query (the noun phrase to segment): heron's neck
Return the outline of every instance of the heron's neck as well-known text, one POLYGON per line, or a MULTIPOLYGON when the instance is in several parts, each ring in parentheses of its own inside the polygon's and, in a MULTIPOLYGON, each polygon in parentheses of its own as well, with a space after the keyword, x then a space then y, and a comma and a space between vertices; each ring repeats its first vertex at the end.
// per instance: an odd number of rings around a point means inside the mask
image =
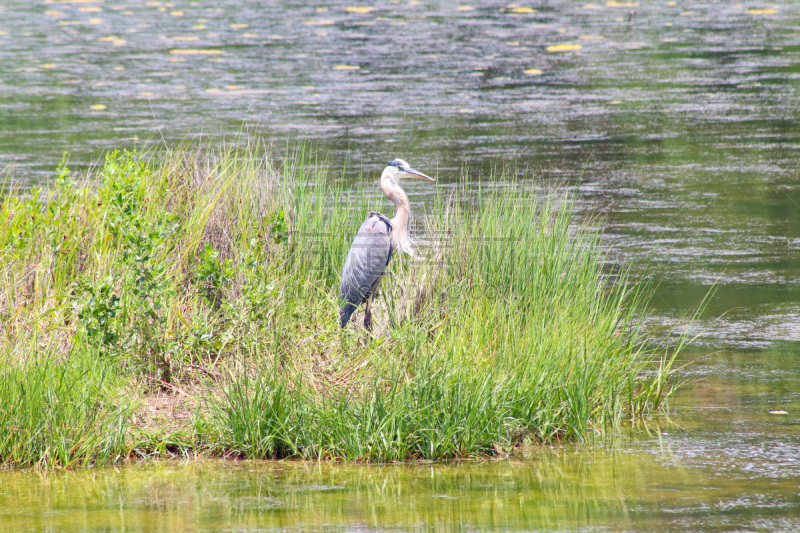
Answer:
POLYGON ((391 220, 393 228, 392 234, 392 240, 395 247, 410 255, 413 255, 412 242, 409 230, 410 208, 408 197, 401 187, 389 176, 382 177, 382 189, 385 194, 395 205, 396 209, 396 214, 391 220))

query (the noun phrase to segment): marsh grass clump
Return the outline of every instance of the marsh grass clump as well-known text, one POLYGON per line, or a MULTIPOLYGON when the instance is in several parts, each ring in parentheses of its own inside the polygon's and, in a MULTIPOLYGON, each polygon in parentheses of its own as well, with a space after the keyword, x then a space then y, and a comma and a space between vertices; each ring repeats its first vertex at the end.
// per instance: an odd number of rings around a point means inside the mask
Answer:
MULTIPOLYGON (((176 448, 250 457, 346 458, 367 461, 446 458, 505 453, 521 444, 583 438, 619 427, 620 422, 661 411, 668 396, 673 352, 659 351, 640 327, 649 292, 624 271, 611 278, 602 271, 603 251, 597 231, 573 219, 569 192, 538 193, 516 186, 462 185, 434 195, 416 225, 420 241, 417 257, 399 256, 392 261, 379 290, 374 336, 354 324, 338 329, 338 275, 355 232, 368 212, 385 205, 377 189, 352 193, 331 181, 332 172, 300 155, 277 171, 267 158, 246 150, 196 151, 182 148, 157 154, 115 153, 80 182, 62 165, 51 189, 8 194, 0 207, 0 318, 0 403, 19 401, 19 384, 41 372, 81 377, 78 382, 100 383, 69 399, 100 418, 73 425, 107 437, 101 454, 77 445, 69 453, 49 454, 17 443, 24 420, 0 425, 0 462, 63 464, 110 460, 128 453, 162 453, 176 448), (165 394, 189 398, 192 412, 174 418, 163 431, 132 413, 165 394)), ((68 397, 51 378, 38 380, 43 394, 68 397)), ((61 435, 52 442, 82 439, 61 435)))
POLYGON ((85 359, 76 357, 69 362, 54 361, 51 353, 45 353, 23 365, 13 365, 0 370, 0 429, 0 457, 4 463, 20 466, 60 466, 85 465, 91 462, 109 462, 126 456, 130 452, 127 431, 127 421, 132 411, 129 399, 119 394, 113 384, 116 378, 113 372, 96 357, 85 359))
MULTIPOLYGON (((364 344, 364 331, 352 326, 339 336, 332 320, 334 279, 309 276, 303 285, 329 297, 321 321, 281 322, 274 324, 281 337, 297 339, 280 348, 287 360, 263 359, 269 371, 235 373, 223 396, 212 403, 213 422, 227 449, 253 457, 299 456, 311 459, 342 457, 370 461, 389 461, 413 458, 438 459, 504 453, 522 444, 581 439, 619 426, 619 422, 659 411, 666 396, 673 355, 652 349, 640 326, 649 292, 623 271, 611 278, 602 271, 604 253, 597 231, 574 221, 569 193, 559 192, 541 196, 515 186, 499 189, 478 188, 471 196, 461 192, 436 196, 420 230, 427 240, 419 261, 401 256, 382 283, 377 323, 385 325, 377 337, 364 344)), ((297 299, 299 305, 313 300, 297 299)))

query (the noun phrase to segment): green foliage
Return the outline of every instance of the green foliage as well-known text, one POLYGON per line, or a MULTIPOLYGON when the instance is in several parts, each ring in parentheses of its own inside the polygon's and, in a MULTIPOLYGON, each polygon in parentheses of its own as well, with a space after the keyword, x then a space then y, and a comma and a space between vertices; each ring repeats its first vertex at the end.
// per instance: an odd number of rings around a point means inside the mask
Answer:
POLYGON ((340 265, 366 206, 348 207, 340 191, 315 188, 312 201, 296 193, 297 224, 311 234, 323 224, 349 229, 306 242, 282 277, 295 293, 278 321, 266 351, 283 356, 268 358, 270 371, 234 375, 224 397, 214 397, 212 423, 224 446, 250 457, 297 456, 312 459, 339 457, 369 461, 388 461, 415 458, 438 459, 490 454, 523 444, 582 439, 619 427, 620 421, 658 411, 668 396, 671 355, 647 348, 653 342, 640 330, 648 292, 622 271, 610 280, 603 271, 604 252, 596 231, 573 220, 570 196, 562 192, 542 197, 515 187, 436 198, 423 231, 431 241, 420 262, 396 256, 382 285, 378 311, 386 328, 364 345, 355 324, 339 336, 335 324, 337 280, 325 264, 340 265), (315 304, 325 292, 328 296, 326 310, 315 304))
MULTIPOLYGON (((32 445, 8 444, 3 460, 21 463, 63 464, 111 458, 132 439, 105 387, 110 370, 132 391, 193 390, 196 412, 182 427, 152 432, 139 444, 151 451, 193 447, 253 457, 347 458, 368 461, 459 457, 502 453, 520 444, 582 439, 618 428, 623 421, 663 411, 670 392, 674 352, 658 351, 641 327, 648 291, 622 271, 610 278, 603 271, 604 252, 597 232, 573 219, 570 195, 559 190, 541 196, 518 185, 499 188, 463 183, 447 196, 436 193, 425 214, 415 205, 421 242, 416 259, 396 254, 381 285, 374 312, 379 331, 370 336, 358 326, 360 315, 342 332, 337 325, 339 272, 356 230, 370 210, 386 211, 387 203, 378 190, 348 192, 331 184, 331 172, 299 153, 277 174, 267 160, 234 149, 200 155, 180 149, 159 154, 157 165, 139 153, 110 153, 95 180, 80 184, 62 163, 52 189, 7 196, 0 207, 0 360, 7 361, 0 403, 19 401, 27 379, 43 379, 42 397, 54 393, 82 406, 79 412, 116 419, 105 453, 91 453, 76 434, 62 433, 58 460, 32 445), (73 363, 42 363, 35 340, 42 338, 59 361, 94 361, 82 379, 95 388, 62 387, 55 375, 75 376, 73 363)), ((59 403, 39 402, 37 418, 58 417, 59 403)), ((17 428, 33 427, 33 418, 15 417, 17 428)), ((106 423, 87 418, 98 433, 106 423)))
POLYGON ((55 362, 50 354, 46 354, 22 367, 10 366, 0 372, 0 463, 22 466, 54 466, 67 467, 77 464, 112 461, 127 455, 129 448, 127 425, 131 411, 124 398, 118 398, 108 386, 109 368, 96 361, 55 362))
POLYGON ((267 223, 270 231, 270 236, 275 244, 280 244, 288 241, 289 233, 289 228, 286 219, 286 215, 282 208, 272 214, 267 223))
POLYGON ((206 243, 203 250, 199 253, 198 276, 200 284, 205 288, 205 297, 212 305, 217 306, 220 302, 222 288, 232 280, 234 274, 230 259, 223 261, 219 260, 219 252, 213 249, 211 245, 206 243))
POLYGON ((104 346, 113 345, 118 339, 119 334, 114 327, 114 321, 117 316, 119 309, 120 296, 114 292, 115 288, 113 277, 109 276, 98 286, 86 283, 81 288, 86 296, 85 301, 81 304, 75 303, 77 310, 77 315, 86 333, 87 338, 91 341, 104 346))

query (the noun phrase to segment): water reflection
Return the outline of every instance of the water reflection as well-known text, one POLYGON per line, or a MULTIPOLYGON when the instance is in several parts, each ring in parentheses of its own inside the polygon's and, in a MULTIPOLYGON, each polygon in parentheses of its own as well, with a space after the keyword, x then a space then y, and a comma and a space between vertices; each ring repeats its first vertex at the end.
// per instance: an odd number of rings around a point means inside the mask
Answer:
POLYGON ((206 531, 217 530, 471 530, 627 530, 674 531, 684 527, 694 531, 712 531, 730 527, 777 530, 798 524, 800 504, 789 480, 704 474, 677 464, 659 464, 643 453, 632 450, 570 449, 541 450, 524 461, 454 464, 362 466, 281 462, 222 462, 170 463, 41 475, 32 472, 0 473, 0 530, 49 530, 206 531))
POLYGON ((557 449, 540 451, 526 461, 444 465, 351 466, 326 464, 225 462, 173 463, 40 475, 33 473, 1 473, 0 500, 5 510, 0 517, 0 530, 126 530, 130 531, 291 530, 502 530, 597 530, 601 529, 667 531, 686 526, 694 530, 711 530, 726 523, 732 525, 792 523, 797 518, 798 502, 781 494, 786 487, 754 481, 763 492, 756 503, 740 495, 753 489, 753 480, 702 477, 679 466, 659 466, 638 452, 557 449))

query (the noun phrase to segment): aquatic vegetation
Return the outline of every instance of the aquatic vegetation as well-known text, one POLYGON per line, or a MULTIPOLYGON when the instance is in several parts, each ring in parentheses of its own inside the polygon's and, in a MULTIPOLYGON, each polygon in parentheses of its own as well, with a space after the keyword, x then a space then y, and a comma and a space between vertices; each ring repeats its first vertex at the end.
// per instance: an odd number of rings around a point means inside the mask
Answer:
POLYGON ((34 355, 25 365, 12 365, 0 370, 0 457, 3 463, 21 466, 60 466, 85 465, 89 463, 115 461, 129 454, 128 422, 133 410, 128 398, 119 394, 109 382, 116 380, 113 372, 95 353, 71 357, 69 361, 54 361, 51 351, 34 355))
MULTIPOLYGON (((112 460, 127 454, 193 450, 256 457, 346 458, 367 461, 446 458, 505 453, 520 445, 584 438, 618 428, 621 421, 660 412, 669 394, 673 352, 658 347, 641 329, 648 291, 624 272, 605 273, 598 231, 573 219, 570 192, 462 183, 454 189, 439 188, 415 229, 421 237, 417 258, 403 257, 391 263, 375 311, 382 329, 371 335, 353 323, 342 332, 338 325, 338 272, 364 214, 381 206, 379 191, 349 191, 332 182, 333 173, 300 154, 278 171, 267 158, 242 150, 198 151, 181 148, 156 154, 114 153, 81 184, 63 165, 51 189, 8 194, 0 208, 1 278, 0 403, 19 402, 19 384, 41 372, 80 376, 81 388, 59 388, 62 381, 36 378, 43 395, 58 396, 88 417, 66 425, 92 438, 57 434, 67 452, 54 455, 33 446, 1 445, 19 437, 0 432, 0 462, 60 464, 112 460), (189 410, 171 418, 169 432, 146 414, 152 397, 167 394, 191 398, 189 410)), ((39 401, 44 421, 63 404, 39 401)), ((1 426, 26 429, 25 418, 19 418, 1 426)))

